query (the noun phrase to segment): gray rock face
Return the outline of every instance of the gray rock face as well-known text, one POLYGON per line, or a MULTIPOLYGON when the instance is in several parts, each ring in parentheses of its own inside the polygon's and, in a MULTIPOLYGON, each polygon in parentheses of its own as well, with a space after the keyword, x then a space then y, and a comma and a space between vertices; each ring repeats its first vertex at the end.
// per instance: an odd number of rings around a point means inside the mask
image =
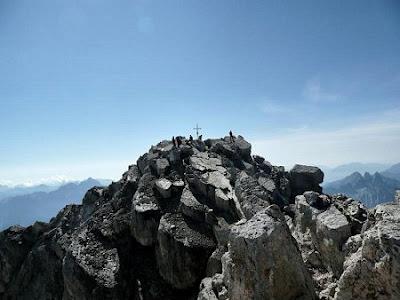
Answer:
POLYGON ((376 224, 363 234, 359 242, 348 255, 344 264, 344 271, 338 281, 334 299, 396 299, 400 298, 400 238, 400 207, 395 204, 390 204, 386 205, 378 205, 375 211, 376 224))
POLYGON ((250 218, 259 211, 269 206, 271 198, 269 197, 268 193, 259 183, 256 179, 244 173, 241 173, 235 184, 235 193, 238 199, 246 218, 250 218))
POLYGON ((351 230, 350 225, 346 218, 338 209, 332 206, 330 208, 319 214, 316 219, 316 237, 318 241, 318 249, 329 270, 332 271, 335 276, 340 276, 343 270, 343 259, 344 259, 341 247, 351 235, 351 230))
POLYGON ((297 165, 288 174, 283 167, 273 166, 262 157, 251 155, 251 145, 239 135, 232 142, 230 138, 190 141, 182 137, 182 145, 176 147, 167 139, 154 146, 123 174, 121 179, 107 186, 90 189, 83 198, 82 205, 68 205, 48 223, 36 223, 26 228, 15 226, 0 233, 0 299, 63 299, 68 300, 85 299, 200 299, 204 300, 267 299, 400 299, 399 277, 400 227, 398 201, 368 210, 360 203, 343 195, 332 196, 321 194, 322 171, 315 167, 297 165))
MULTIPOLYGON (((292 233, 296 240, 301 251, 304 262, 311 273, 318 291, 323 293, 329 288, 330 284, 336 280, 343 271, 343 264, 345 255, 343 249, 345 243, 351 235, 351 225, 345 215, 334 205, 325 206, 321 209, 309 205, 316 202, 310 201, 323 196, 316 193, 305 192, 304 195, 296 196, 295 209, 295 215, 292 224, 289 218, 292 233)), ((325 201, 330 204, 331 199, 325 201)))
POLYGON ((207 213, 207 207, 199 202, 188 188, 185 188, 182 193, 180 201, 180 210, 182 214, 196 221, 203 222, 205 221, 206 211, 207 213))
POLYGON ((102 242, 91 232, 87 228, 83 228, 77 235, 74 235, 68 248, 67 254, 63 261, 63 267, 62 269, 64 281, 64 298, 69 299, 73 299, 78 295, 83 299, 90 298, 93 293, 93 288, 86 283, 91 282, 93 286, 96 286, 96 295, 103 295, 112 294, 117 284, 117 278, 120 267, 120 263, 117 249, 108 247, 102 242), (96 252, 92 251, 96 248, 96 252))
POLYGON ((156 240, 159 221, 161 214, 161 209, 155 196, 153 190, 154 178, 150 174, 146 174, 141 179, 138 189, 133 196, 131 220, 131 232, 134 237, 141 245, 146 246, 152 245, 156 240))
POLYGON ((306 270, 299 252, 286 224, 282 221, 283 217, 278 207, 269 207, 254 215, 249 221, 242 225, 234 226, 231 231, 230 246, 228 254, 224 256, 223 261, 225 281, 229 291, 230 299, 315 299, 312 281, 306 270))
POLYGON ((15 273, 18 272, 18 269, 33 246, 34 238, 30 238, 30 235, 27 229, 19 226, 14 226, 0 233, 0 263, 1 267, 0 272, 0 294, 5 292, 7 289, 9 284, 11 283, 15 273))
POLYGON ((216 246, 211 233, 203 228, 184 219, 182 215, 178 214, 166 214, 161 218, 158 233, 157 262, 161 276, 168 282, 176 288, 181 289, 192 287, 205 275, 205 264, 216 246))
POLYGON ((207 205, 234 219, 240 219, 242 216, 242 212, 238 206, 238 202, 234 193, 229 178, 228 179, 229 174, 225 167, 222 166, 222 160, 217 157, 213 157, 206 153, 199 153, 192 156, 189 160, 190 165, 187 167, 186 176, 186 180, 194 191, 203 196, 207 205))

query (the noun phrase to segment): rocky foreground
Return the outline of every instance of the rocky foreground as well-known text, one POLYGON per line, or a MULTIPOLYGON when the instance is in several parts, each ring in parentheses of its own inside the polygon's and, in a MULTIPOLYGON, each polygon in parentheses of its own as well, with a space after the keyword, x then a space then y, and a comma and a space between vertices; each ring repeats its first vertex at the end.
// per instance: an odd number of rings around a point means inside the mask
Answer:
POLYGON ((81 205, 69 205, 47 224, 38 222, 26 228, 14 226, 0 233, 0 299, 197 299, 201 300, 250 299, 400 299, 400 206, 395 202, 368 210, 359 202, 341 195, 331 196, 322 194, 323 173, 316 167, 297 165, 288 173, 281 167, 273 166, 261 157, 251 155, 251 145, 239 136, 232 144, 228 138, 193 142, 176 148, 166 140, 153 147, 123 174, 122 179, 105 188, 96 187, 86 193, 81 205))

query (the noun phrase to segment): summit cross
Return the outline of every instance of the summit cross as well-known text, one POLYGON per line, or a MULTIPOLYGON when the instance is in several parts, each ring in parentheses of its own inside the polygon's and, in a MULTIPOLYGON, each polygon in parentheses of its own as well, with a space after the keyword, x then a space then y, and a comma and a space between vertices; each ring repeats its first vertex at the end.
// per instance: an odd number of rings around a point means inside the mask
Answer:
POLYGON ((199 130, 200 130, 203 128, 199 128, 198 125, 197 123, 195 128, 192 129, 196 130, 197 139, 199 136, 199 130))

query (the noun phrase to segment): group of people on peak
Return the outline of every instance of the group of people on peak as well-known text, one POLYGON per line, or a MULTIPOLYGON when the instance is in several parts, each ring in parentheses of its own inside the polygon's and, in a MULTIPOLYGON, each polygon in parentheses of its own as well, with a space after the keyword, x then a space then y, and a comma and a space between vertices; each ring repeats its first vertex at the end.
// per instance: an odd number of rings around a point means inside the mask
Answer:
MULTIPOLYGON (((174 147, 178 147, 178 149, 183 142, 181 137, 177 136, 178 137, 173 136, 172 138, 172 142, 174 146, 174 147)), ((191 134, 189 137, 189 140, 187 141, 186 142, 187 145, 192 145, 192 144, 194 140, 191 134)), ((201 134, 198 138, 198 140, 202 141, 202 136, 201 134)))
MULTIPOLYGON (((179 148, 182 144, 183 142, 181 137, 179 136, 175 137, 174 135, 172 138, 172 142, 174 147, 178 147, 179 148)), ((229 134, 230 142, 233 143, 235 139, 233 134, 231 130, 230 129, 229 134)), ((192 135, 191 136, 190 134, 188 142, 187 140, 186 143, 187 144, 191 146, 194 140, 192 135)), ((202 141, 202 135, 199 135, 198 138, 199 141, 202 141)))

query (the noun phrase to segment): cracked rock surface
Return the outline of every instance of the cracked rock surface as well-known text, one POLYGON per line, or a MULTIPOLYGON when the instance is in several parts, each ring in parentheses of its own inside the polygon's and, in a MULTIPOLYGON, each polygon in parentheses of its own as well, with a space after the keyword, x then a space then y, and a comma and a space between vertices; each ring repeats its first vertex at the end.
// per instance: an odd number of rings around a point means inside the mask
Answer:
POLYGON ((400 200, 368 210, 359 202, 344 195, 327 195, 322 193, 323 172, 317 167, 298 165, 288 172, 282 166, 274 166, 262 157, 251 155, 251 144, 239 135, 233 141, 229 138, 188 141, 183 136, 180 148, 165 140, 153 146, 122 174, 122 178, 106 187, 95 187, 87 192, 80 205, 68 205, 48 223, 37 222, 29 227, 13 226, 0 233, 0 299, 189 299, 209 300, 264 299, 400 299, 400 200))

